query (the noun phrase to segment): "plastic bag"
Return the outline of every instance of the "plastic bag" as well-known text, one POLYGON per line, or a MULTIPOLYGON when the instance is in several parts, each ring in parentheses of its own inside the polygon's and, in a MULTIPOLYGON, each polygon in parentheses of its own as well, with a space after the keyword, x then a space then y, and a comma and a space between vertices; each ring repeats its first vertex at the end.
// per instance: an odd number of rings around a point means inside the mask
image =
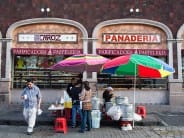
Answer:
POLYGON ((71 102, 71 99, 66 91, 64 91, 64 102, 71 102))
POLYGON ((122 112, 120 106, 114 106, 110 107, 110 108, 107 112, 108 117, 109 116, 114 120, 119 120, 122 115, 122 112))
POLYGON ((134 113, 134 117, 133 117, 135 121, 141 121, 142 119, 141 115, 140 115, 136 113, 134 113))

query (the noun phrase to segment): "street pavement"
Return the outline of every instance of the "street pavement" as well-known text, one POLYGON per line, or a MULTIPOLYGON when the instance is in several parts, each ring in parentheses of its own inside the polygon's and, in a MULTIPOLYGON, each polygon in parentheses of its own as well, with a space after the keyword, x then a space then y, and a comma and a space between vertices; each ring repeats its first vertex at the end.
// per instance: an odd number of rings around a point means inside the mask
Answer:
POLYGON ((104 126, 100 128, 96 129, 92 129, 90 132, 80 133, 78 132, 78 128, 70 128, 69 126, 69 130, 67 134, 59 133, 55 133, 52 126, 38 126, 34 129, 34 133, 30 136, 26 134, 25 129, 26 131, 26 127, 24 126, 1 125, 0 125, 0 138, 28 138, 26 137, 39 138, 45 137, 54 138, 161 138, 159 137, 168 138, 183 138, 184 136, 184 127, 171 126, 167 127, 163 126, 134 126, 136 127, 132 129, 134 130, 124 131, 116 127, 104 126))
POLYGON ((35 137, 40 138, 38 137, 61 138, 84 138, 82 137, 89 138, 145 138, 161 138, 159 137, 168 138, 184 138, 184 109, 182 106, 178 107, 179 106, 159 105, 146 105, 147 115, 145 119, 140 122, 135 122, 135 126, 132 130, 126 131, 122 130, 117 122, 108 122, 102 121, 99 128, 93 129, 89 132, 81 133, 78 132, 79 128, 71 128, 70 122, 68 122, 68 134, 58 133, 54 132, 53 123, 54 118, 52 118, 51 113, 49 113, 47 109, 48 107, 47 105, 43 107, 43 115, 39 116, 37 120, 36 126, 34 130, 34 134, 30 136, 26 134, 26 125, 23 119, 22 112, 22 105, 4 105, 0 104, 0 138, 18 138, 35 137))

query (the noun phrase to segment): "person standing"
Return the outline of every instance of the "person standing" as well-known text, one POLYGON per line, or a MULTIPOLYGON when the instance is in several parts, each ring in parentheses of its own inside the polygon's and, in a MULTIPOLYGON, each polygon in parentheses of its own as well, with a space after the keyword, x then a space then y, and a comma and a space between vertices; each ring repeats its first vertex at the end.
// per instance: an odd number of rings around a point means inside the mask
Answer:
POLYGON ((84 85, 84 90, 83 88, 82 94, 80 98, 81 101, 82 99, 82 106, 83 104, 82 110, 82 114, 83 118, 82 120, 81 129, 79 131, 80 133, 84 133, 85 132, 86 124, 87 126, 87 131, 90 131, 91 129, 91 115, 92 105, 91 100, 92 94, 91 89, 89 85, 89 83, 90 82, 86 81, 82 84, 84 85), (84 108, 84 104, 85 104, 87 108, 84 108))
POLYGON ((102 97, 103 96, 104 103, 103 107, 103 111, 108 112, 106 111, 107 107, 106 109, 106 103, 111 102, 113 102, 114 97, 115 97, 113 92, 113 88, 109 86, 110 87, 107 87, 103 93, 102 97))
POLYGON ((35 125, 37 113, 37 110, 39 110, 41 105, 41 100, 42 98, 40 90, 36 85, 34 85, 32 80, 27 80, 26 86, 23 90, 22 94, 21 95, 21 99, 25 100, 24 101, 24 103, 23 114, 24 118, 28 125, 27 130, 27 134, 30 135, 33 133, 33 129, 35 125))
POLYGON ((77 111, 80 115, 82 121, 82 113, 80 108, 80 104, 79 95, 81 94, 82 90, 82 84, 81 80, 77 80, 77 81, 74 87, 72 87, 71 91, 72 105, 72 128, 75 128, 76 126, 76 119, 77 111))

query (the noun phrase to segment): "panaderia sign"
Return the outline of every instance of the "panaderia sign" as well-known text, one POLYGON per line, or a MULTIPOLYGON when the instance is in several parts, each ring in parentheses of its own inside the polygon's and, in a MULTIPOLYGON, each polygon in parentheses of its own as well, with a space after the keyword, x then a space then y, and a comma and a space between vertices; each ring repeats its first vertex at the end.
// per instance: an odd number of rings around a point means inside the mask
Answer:
POLYGON ((161 38, 159 34, 131 34, 115 33, 106 33, 102 34, 102 42, 105 43, 159 43, 161 42, 161 38))

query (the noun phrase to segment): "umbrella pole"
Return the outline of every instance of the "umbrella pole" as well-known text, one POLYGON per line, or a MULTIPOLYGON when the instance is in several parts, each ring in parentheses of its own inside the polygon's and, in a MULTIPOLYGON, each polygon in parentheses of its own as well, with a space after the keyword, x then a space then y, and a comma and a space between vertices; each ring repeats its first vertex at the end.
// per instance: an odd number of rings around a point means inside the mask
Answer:
POLYGON ((134 119, 135 105, 135 98, 136 84, 136 63, 135 65, 135 69, 134 67, 135 71, 134 80, 134 84, 133 97, 133 114, 132 112, 133 116, 133 129, 134 127, 134 123, 135 125, 134 119))

